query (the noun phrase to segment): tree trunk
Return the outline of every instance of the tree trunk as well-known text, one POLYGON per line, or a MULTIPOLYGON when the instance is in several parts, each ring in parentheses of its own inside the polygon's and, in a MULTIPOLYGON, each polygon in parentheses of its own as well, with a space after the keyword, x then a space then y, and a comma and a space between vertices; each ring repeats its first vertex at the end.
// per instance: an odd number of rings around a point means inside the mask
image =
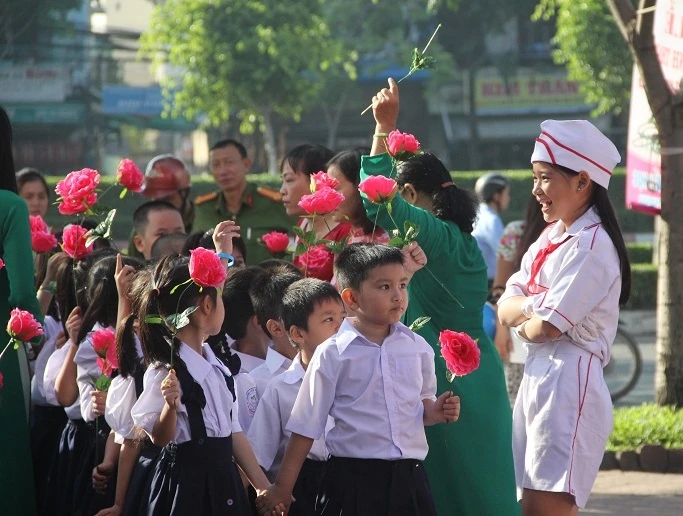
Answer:
POLYGON ((479 150, 479 141, 478 124, 476 104, 476 79, 478 71, 478 66, 474 64, 469 69, 468 78, 468 96, 469 114, 468 119, 470 138, 468 147, 469 159, 469 168, 472 170, 479 170, 480 166, 481 158, 479 150))
POLYGON ((263 114, 264 122, 264 147, 266 152, 268 164, 268 170, 271 175, 277 175, 279 172, 277 156, 277 151, 272 116, 272 112, 268 110, 263 114))
POLYGON ((345 90, 340 97, 335 106, 334 113, 329 113, 329 108, 325 106, 328 112, 326 115, 326 119, 328 123, 328 130, 327 147, 334 150, 337 145, 337 138, 341 117, 345 107, 348 96, 348 90, 345 90))

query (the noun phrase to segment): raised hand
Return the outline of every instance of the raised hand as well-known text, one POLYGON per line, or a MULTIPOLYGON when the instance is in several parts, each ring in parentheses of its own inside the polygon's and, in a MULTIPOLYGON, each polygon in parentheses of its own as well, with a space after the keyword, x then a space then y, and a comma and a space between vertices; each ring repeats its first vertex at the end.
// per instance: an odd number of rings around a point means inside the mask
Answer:
POLYGON ((127 297, 130 289, 135 272, 135 269, 129 265, 123 265, 122 254, 117 254, 116 268, 114 277, 119 297, 123 296, 127 297))
POLYGON ((81 325, 82 321, 81 310, 79 307, 75 307, 69 315, 65 324, 68 336, 72 341, 76 338, 80 330, 81 325))
POLYGON ((423 250, 418 243, 414 241, 402 248, 402 252, 404 259, 404 267, 410 278, 416 272, 427 265, 427 257, 423 250))
POLYGON ((389 88, 384 88, 375 95, 372 100, 373 113, 376 123, 376 132, 389 133, 395 129, 399 112, 399 91, 397 83, 390 77, 388 81, 389 88))
POLYGON ((221 253, 232 254, 233 248, 232 239, 238 237, 240 228, 233 220, 228 220, 219 223, 215 228, 213 234, 213 240, 217 253, 221 253))

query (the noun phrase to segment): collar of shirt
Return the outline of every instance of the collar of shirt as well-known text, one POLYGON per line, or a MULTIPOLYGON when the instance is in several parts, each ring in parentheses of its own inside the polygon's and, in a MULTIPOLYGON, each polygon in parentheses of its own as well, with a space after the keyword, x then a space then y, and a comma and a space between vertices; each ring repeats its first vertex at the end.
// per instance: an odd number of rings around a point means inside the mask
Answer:
POLYGON ((198 383, 202 383, 212 370, 213 365, 217 367, 226 375, 230 377, 230 371, 218 360, 208 344, 203 344, 202 350, 203 355, 196 352, 189 346, 184 343, 180 346, 179 353, 180 357, 185 364, 190 374, 198 383))
POLYGON ((301 363, 300 354, 297 355, 288 369, 288 370, 283 373, 283 381, 288 384, 291 385, 295 384, 304 378, 305 371, 301 363))
MULTIPOLYGON (((245 189, 241 200, 240 209, 235 215, 239 214, 239 212, 244 207, 248 208, 253 206, 254 198, 255 191, 257 187, 251 183, 247 182, 247 185, 245 189)), ((222 191, 219 193, 220 197, 219 209, 221 213, 231 213, 227 206, 227 202, 224 194, 222 191)))
POLYGON ((569 236, 574 236, 581 232, 584 229, 601 223, 601 220, 598 214, 592 206, 582 215, 567 229, 563 230, 563 226, 559 221, 551 227, 548 234, 548 238, 552 243, 556 243, 569 236))
MULTIPOLYGON (((368 340, 362 333, 360 333, 350 321, 347 317, 342 324, 338 332, 334 338, 339 352, 341 355, 354 340, 359 339, 366 343, 373 345, 377 345, 368 340)), ((413 340, 415 340, 414 333, 401 323, 393 323, 391 327, 389 335, 394 334, 397 330, 408 336, 413 340)))
POLYGON ((285 356, 276 351, 272 347, 268 347, 267 353, 265 361, 266 366, 272 375, 280 368, 284 362, 288 360, 285 356))

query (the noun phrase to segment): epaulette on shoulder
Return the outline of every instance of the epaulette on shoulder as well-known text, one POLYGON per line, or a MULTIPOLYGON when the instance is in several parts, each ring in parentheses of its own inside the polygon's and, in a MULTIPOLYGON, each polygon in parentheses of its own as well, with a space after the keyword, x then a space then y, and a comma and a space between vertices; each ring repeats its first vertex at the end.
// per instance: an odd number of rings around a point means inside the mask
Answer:
POLYGON ((194 200, 194 204, 197 206, 213 200, 216 200, 218 196, 218 192, 212 192, 196 197, 194 200))
POLYGON ((282 202, 282 196, 277 190, 263 186, 259 186, 256 191, 257 194, 270 200, 274 202, 282 202))

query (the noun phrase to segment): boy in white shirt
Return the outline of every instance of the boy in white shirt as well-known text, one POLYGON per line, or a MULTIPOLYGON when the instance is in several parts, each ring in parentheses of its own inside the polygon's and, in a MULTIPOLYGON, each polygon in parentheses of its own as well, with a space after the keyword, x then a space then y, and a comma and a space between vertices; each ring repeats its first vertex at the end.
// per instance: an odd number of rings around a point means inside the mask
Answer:
POLYGON ((292 434, 275 482, 255 504, 261 514, 268 514, 280 503, 289 503, 298 474, 314 440, 323 436, 329 414, 336 424, 325 437, 330 456, 316 503, 316 514, 325 516, 394 514, 421 516, 436 515, 436 510, 422 462, 429 451, 423 426, 459 419, 460 399, 448 391, 436 399, 434 352, 426 341, 399 322, 407 306, 407 276, 401 251, 385 245, 369 244, 353 244, 340 252, 335 264, 335 271, 344 304, 357 315, 345 320, 338 333, 318 347, 307 370, 287 427, 292 434))
MULTIPOLYGON (((337 333, 345 315, 344 305, 338 292, 330 283, 312 278, 307 278, 296 281, 288 288, 283 298, 282 319, 291 341, 300 350, 288 370, 274 378, 267 387, 260 402, 248 437, 259 463, 266 471, 268 478, 275 479, 291 433, 286 428, 306 370, 318 345, 337 333)), ((328 454, 323 437, 314 441, 300 472, 293 493, 296 500, 289 509, 289 516, 313 515, 316 498, 328 454)))

